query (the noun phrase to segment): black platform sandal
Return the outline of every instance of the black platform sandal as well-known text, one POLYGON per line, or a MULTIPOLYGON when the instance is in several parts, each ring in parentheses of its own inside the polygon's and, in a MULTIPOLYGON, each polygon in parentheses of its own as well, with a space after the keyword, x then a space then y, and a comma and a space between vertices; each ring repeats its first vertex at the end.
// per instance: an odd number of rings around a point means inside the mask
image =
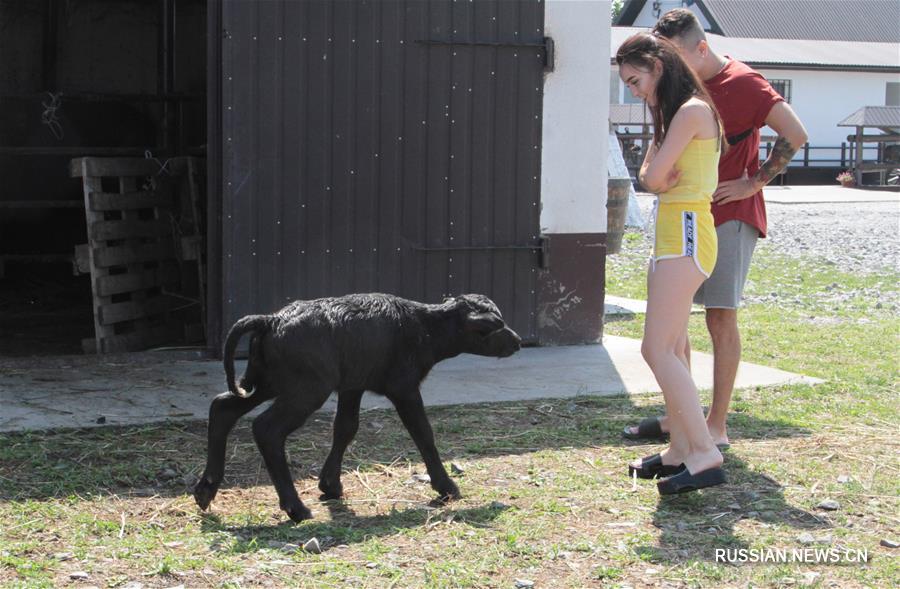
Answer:
POLYGON ((725 483, 726 479, 724 470, 720 467, 713 467, 692 475, 686 467, 683 471, 658 481, 657 485, 660 495, 670 495, 688 492, 725 483))
POLYGON ((669 439, 669 433, 662 431, 659 417, 648 417, 641 420, 637 427, 637 432, 631 432, 631 426, 625 428, 622 433, 623 437, 630 440, 642 440, 646 439, 653 440, 665 441, 669 439))
POLYGON ((641 459, 641 466, 637 468, 629 464, 629 477, 637 476, 637 478, 646 479, 650 479, 658 477, 664 477, 676 474, 686 468, 684 464, 674 465, 667 465, 662 463, 661 455, 658 453, 641 459))

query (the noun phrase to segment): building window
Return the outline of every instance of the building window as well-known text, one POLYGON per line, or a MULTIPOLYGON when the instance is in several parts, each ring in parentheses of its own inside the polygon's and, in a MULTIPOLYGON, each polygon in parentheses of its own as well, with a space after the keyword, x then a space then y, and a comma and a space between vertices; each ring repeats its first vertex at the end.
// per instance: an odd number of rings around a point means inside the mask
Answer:
POLYGON ((774 79, 768 81, 773 88, 786 102, 791 103, 791 80, 786 80, 774 79))
POLYGON ((885 106, 900 106, 900 83, 896 82, 886 82, 886 91, 885 106))

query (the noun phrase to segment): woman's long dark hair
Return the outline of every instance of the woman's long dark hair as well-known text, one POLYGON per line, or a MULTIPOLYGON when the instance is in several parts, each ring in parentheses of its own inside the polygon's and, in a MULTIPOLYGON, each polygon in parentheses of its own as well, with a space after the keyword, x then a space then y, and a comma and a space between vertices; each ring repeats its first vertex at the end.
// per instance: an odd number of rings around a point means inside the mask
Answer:
POLYGON ((696 97, 709 105, 719 126, 720 143, 724 149, 722 121, 714 104, 698 75, 685 62, 672 42, 664 38, 642 32, 627 38, 617 51, 616 61, 619 66, 626 64, 641 70, 652 72, 657 59, 661 62, 662 71, 655 90, 656 105, 648 105, 653 119, 654 129, 653 143, 661 145, 673 118, 678 109, 691 97, 696 97))

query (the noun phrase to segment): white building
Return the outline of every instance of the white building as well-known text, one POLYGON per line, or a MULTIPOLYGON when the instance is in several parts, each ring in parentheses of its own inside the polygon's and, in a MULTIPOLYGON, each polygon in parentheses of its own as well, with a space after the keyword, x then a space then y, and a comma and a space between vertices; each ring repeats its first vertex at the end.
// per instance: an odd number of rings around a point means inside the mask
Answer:
MULTIPOLYGON (((619 15, 610 38, 612 56, 630 34, 653 27, 659 15, 672 8, 683 6, 694 12, 707 31, 708 42, 715 51, 743 61, 764 75, 791 105, 810 134, 808 156, 811 166, 840 167, 841 145, 847 141, 848 129, 836 125, 862 106, 898 106, 900 102, 900 4, 894 0, 856 0, 852 2, 825 0, 814 2, 783 0, 776 2, 748 2, 733 0, 664 0, 653 2, 629 0, 619 15)), ((636 102, 618 79, 618 68, 612 63, 610 101, 612 105, 636 102)), ((805 154, 802 150, 794 159, 798 165, 805 154)), ((772 135, 771 129, 763 129, 763 135, 772 135)))

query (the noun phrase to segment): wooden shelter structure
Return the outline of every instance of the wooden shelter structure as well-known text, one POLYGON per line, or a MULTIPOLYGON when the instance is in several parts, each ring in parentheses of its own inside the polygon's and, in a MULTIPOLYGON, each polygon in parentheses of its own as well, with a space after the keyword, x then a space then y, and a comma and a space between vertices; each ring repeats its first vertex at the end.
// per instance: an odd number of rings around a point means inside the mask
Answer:
POLYGON ((652 117, 644 102, 639 103, 619 104, 610 104, 609 124, 619 141, 621 148, 630 176, 635 179, 642 163, 644 155, 652 137, 652 117))
POLYGON ((836 125, 840 127, 855 127, 855 134, 847 136, 847 140, 853 144, 854 162, 853 172, 857 186, 862 186, 863 173, 879 173, 879 185, 886 185, 890 171, 900 167, 900 106, 863 106, 836 125), (864 162, 863 154, 865 143, 874 143, 878 146, 876 162, 864 162), (879 130, 881 133, 865 135, 866 128, 879 130))

